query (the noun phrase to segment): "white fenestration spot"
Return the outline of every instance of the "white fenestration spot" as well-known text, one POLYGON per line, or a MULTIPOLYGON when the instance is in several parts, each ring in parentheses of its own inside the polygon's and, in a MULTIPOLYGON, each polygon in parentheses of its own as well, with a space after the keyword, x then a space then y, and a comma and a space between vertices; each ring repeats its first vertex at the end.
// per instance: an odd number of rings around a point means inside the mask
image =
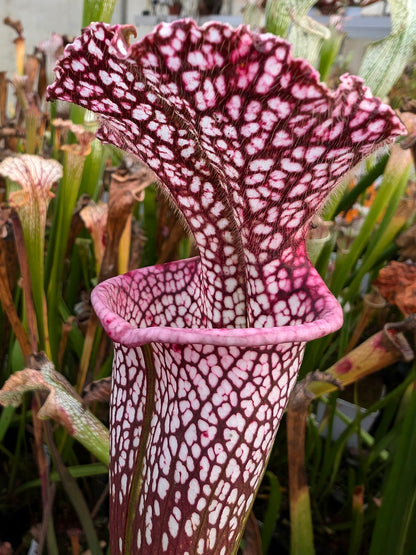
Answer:
POLYGON ((242 102, 241 97, 237 95, 233 95, 230 99, 226 105, 227 111, 228 109, 229 114, 232 119, 236 120, 238 119, 240 115, 242 102))
POLYGON ((170 533, 173 538, 176 538, 178 534, 179 529, 179 525, 177 520, 176 519, 172 514, 169 518, 168 523, 168 528, 170 533))
POLYGON ((171 56, 173 57, 169 57, 166 59, 166 63, 168 67, 171 71, 178 71, 181 67, 181 61, 179 57, 177 56, 171 56))
POLYGON ((240 133, 245 137, 249 137, 254 134, 258 132, 260 126, 257 122, 252 122, 242 126, 240 133))
POLYGON ((188 92, 192 92, 200 87, 200 80, 201 76, 200 72, 196 71, 187 71, 189 72, 184 72, 182 75, 182 80, 185 88, 188 92))
POLYGON ((122 493, 125 498, 127 491, 127 474, 123 473, 121 477, 120 484, 122 493))
POLYGON ((164 159, 167 160, 172 160, 174 159, 174 155, 172 150, 165 145, 158 145, 157 148, 158 151, 160 156, 164 159))
POLYGON ((126 45, 123 39, 121 37, 116 41, 117 47, 121 56, 126 57, 128 54, 128 52, 126 48, 126 45))
POLYGON ((273 76, 267 73, 263 73, 257 81, 256 83, 255 90, 260 94, 267 94, 272 86, 274 82, 273 76))
POLYGON ((108 57, 108 65, 116 72, 122 74, 124 73, 124 69, 121 65, 117 63, 110 57, 109 59, 108 57))
POLYGON ((272 142, 273 146, 278 147, 284 147, 292 145, 294 141, 293 140, 289 134, 289 133, 283 130, 280 130, 275 134, 272 142))
POLYGON ((205 40, 206 40, 211 43, 218 44, 222 41, 222 37, 218 29, 214 27, 211 27, 208 31, 205 36, 205 40))
POLYGON ((210 468, 210 464, 208 458, 204 456, 205 457, 202 457, 199 464, 200 472, 199 476, 201 481, 204 482, 207 480, 209 473, 210 468))
POLYGON ((326 150, 324 147, 320 146, 317 146, 307 149, 305 156, 305 160, 309 163, 312 163, 317 161, 322 155, 325 151, 326 150))
POLYGON ((224 75, 220 75, 214 80, 215 87, 217 91, 221 96, 225 96, 227 92, 227 88, 225 80, 224 75))
POLYGON ((275 77, 279 74, 282 68, 282 64, 277 61, 276 58, 272 57, 267 59, 264 68, 266 72, 275 77))
POLYGON ((288 117, 291 113, 291 107, 289 102, 285 101, 278 97, 275 97, 268 100, 268 105, 278 116, 279 117, 283 119, 288 117))
POLYGON ((172 140, 172 134, 173 130, 172 126, 166 125, 160 125, 162 126, 158 126, 158 128, 156 132, 159 138, 164 141, 169 142, 173 141, 172 140))
POLYGON ((194 505, 197 499, 200 494, 200 488, 199 481, 194 478, 190 481, 189 485, 188 494, 188 500, 191 505, 194 505))
POLYGON ((215 545, 217 532, 216 533, 216 528, 212 527, 209 532, 208 543, 208 548, 213 549, 214 549, 215 545))
POLYGON ((256 171, 265 172, 269 171, 273 165, 275 160, 271 159, 259 159, 252 161, 249 165, 249 169, 254 172, 256 171))
POLYGON ((169 488, 169 483, 167 479, 163 477, 160 477, 158 483, 157 491, 159 496, 162 501, 166 496, 167 492, 169 488))
POLYGON ((295 162, 287 158, 285 158, 281 160, 281 166, 283 170, 290 172, 301 172, 303 168, 301 164, 297 162, 295 162))
POLYGON ((95 37, 100 41, 104 40, 105 36, 104 31, 102 27, 99 27, 95 32, 95 37))
POLYGON ((189 64, 193 66, 197 66, 199 69, 203 71, 203 70, 207 69, 207 65, 205 55, 204 57, 203 53, 199 50, 195 51, 192 51, 188 53, 187 60, 189 64))
POLYGON ((133 110, 132 115, 133 119, 137 120, 138 121, 143 121, 149 119, 153 112, 151 106, 146 104, 141 104, 133 110))
POLYGON ((103 54, 102 50, 98 47, 94 41, 94 40, 91 39, 88 43, 88 50, 91 54, 95 56, 100 60, 104 59, 103 58, 103 54))

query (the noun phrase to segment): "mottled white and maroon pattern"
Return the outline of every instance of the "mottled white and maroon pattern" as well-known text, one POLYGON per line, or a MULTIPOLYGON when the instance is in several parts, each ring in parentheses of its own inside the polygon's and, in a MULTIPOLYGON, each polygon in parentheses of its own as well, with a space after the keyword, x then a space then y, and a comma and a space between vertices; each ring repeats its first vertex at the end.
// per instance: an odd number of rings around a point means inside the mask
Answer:
POLYGON ((334 94, 318 81, 318 74, 306 61, 291 59, 289 44, 271 35, 252 34, 243 26, 236 30, 226 25, 213 22, 200 30, 191 19, 171 24, 162 24, 140 42, 128 47, 124 37, 132 28, 93 23, 66 51, 56 70, 57 80, 49 90, 49 97, 75 102, 101 115, 100 137, 138 156, 152 168, 183 214, 195 238, 201 257, 202 285, 201 303, 208 327, 261 327, 274 325, 282 308, 276 301, 282 263, 289 268, 305 263, 303 242, 309 221, 329 192, 346 172, 370 152, 401 131, 402 127, 390 108, 374 98, 358 78, 345 76, 334 94))
MULTIPOLYGON (((216 347, 208 345, 168 345, 157 343, 153 345, 156 374, 154 396, 154 413, 143 472, 143 485, 133 526, 134 552, 158 555, 162 553, 195 554, 229 554, 236 546, 236 538, 241 531, 241 522, 252 503, 290 391, 294 385, 305 344, 293 343, 259 347, 216 347)), ((112 502, 112 519, 125 522, 126 503, 136 462, 135 457, 139 443, 145 402, 146 375, 140 368, 142 362, 140 350, 116 345, 114 384, 111 412, 113 425, 111 498, 112 502)), ((123 539, 112 537, 112 553, 124 553, 123 539)))
POLYGON ((330 93, 307 62, 292 59, 289 44, 273 36, 252 34, 244 25, 236 30, 224 24, 210 23, 200 29, 190 19, 158 26, 154 32, 130 47, 125 40, 132 28, 93 24, 67 49, 56 70, 58 78, 49 90, 49 97, 75 102, 101 115, 100 137, 141 158, 156 172, 162 186, 183 214, 201 252, 198 258, 135 271, 98 285, 91 298, 102 324, 115 343, 114 379, 111 406, 111 509, 112 553, 176 553, 227 554, 235 549, 245 515, 252 502, 301 361, 305 342, 335 330, 342 324, 341 309, 311 265, 305 253, 305 239, 312 216, 345 173, 374 150, 405 130, 390 108, 375 99, 358 78, 344 76, 338 90, 330 93))
POLYGON ((94 290, 92 301, 105 329, 116 342, 111 407, 111 519, 121 524, 112 538, 112 553, 125 553, 123 530, 134 471, 137 465, 143 418, 149 398, 146 391, 149 384, 140 344, 152 343, 155 369, 151 434, 145 436, 148 445, 142 473, 143 485, 133 529, 134 552, 149 554, 170 553, 231 553, 245 513, 253 500, 284 409, 295 382, 306 339, 322 336, 340 325, 342 316, 338 303, 322 286, 299 292, 300 297, 293 295, 292 325, 287 326, 288 313, 282 315, 282 327, 223 330, 202 328, 203 316, 200 309, 200 260, 196 258, 140 270, 106 281, 94 290))

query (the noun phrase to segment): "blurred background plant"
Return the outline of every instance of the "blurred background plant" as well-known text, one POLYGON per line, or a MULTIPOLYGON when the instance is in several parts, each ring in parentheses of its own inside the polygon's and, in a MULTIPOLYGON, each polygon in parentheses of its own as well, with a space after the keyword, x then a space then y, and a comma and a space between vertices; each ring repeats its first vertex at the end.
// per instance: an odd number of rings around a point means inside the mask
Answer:
MULTIPOLYGON (((108 544, 107 518, 108 406, 112 348, 90 307, 89 294, 97 282, 138 267, 189 257, 196 249, 169 205, 153 186, 154 176, 147 168, 95 139, 96 122, 91 114, 73 106, 47 105, 44 98, 47 83, 54 77, 51 70, 66 41, 55 33, 31 55, 26 55, 21 22, 6 20, 16 33, 16 75, 10 80, 0 72, 0 183, 1 187, 0 232, 0 362, 1 403, 0 422, 0 549, 23 553, 33 547, 53 553, 105 552, 108 544)), ((406 461, 416 460, 416 402, 414 365, 416 252, 415 233, 416 193, 413 157, 416 151, 416 100, 414 95, 415 11, 410 0, 391 1, 392 35, 367 50, 360 71, 377 95, 390 95, 391 104, 399 110, 410 135, 390 150, 371 157, 344 182, 314 224, 309 240, 310 257, 344 308, 345 326, 336 334, 308 344, 297 388, 288 408, 286 426, 282 425, 240 549, 244 553, 351 553, 415 553, 416 467, 406 461), (369 71, 383 59, 383 71, 369 71)), ((286 1, 269 0, 266 5, 266 29, 293 41, 296 55, 311 59, 325 80, 332 84, 340 73, 339 56, 344 34, 334 27, 315 26, 307 15, 314 1, 296 1, 296 13, 290 12, 286 1)), ((83 26, 96 19, 109 22, 116 1, 84 1, 83 26)))

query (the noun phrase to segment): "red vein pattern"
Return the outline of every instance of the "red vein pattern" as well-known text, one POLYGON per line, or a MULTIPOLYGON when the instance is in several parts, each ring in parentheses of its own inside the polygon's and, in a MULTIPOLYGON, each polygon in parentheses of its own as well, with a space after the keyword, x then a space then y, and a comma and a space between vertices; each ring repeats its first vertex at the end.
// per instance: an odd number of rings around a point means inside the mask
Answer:
POLYGON ((57 79, 49 89, 49 97, 75 102, 99 114, 102 125, 98 137, 119 146, 147 163, 157 173, 161 186, 179 208, 196 240, 200 257, 136 271, 98 285, 91 299, 104 328, 116 344, 111 407, 111 509, 112 553, 155 553, 225 554, 233 551, 262 475, 277 428, 300 365, 305 342, 335 330, 342 324, 342 311, 310 263, 305 252, 305 239, 312 217, 346 172, 370 153, 405 130, 390 108, 374 98, 359 78, 344 75, 335 93, 319 83, 317 74, 305 61, 292 59, 288 43, 273 36, 251 33, 248 28, 211 23, 199 29, 191 19, 161 25, 139 42, 129 46, 127 39, 133 28, 92 24, 65 52, 56 69, 57 79))

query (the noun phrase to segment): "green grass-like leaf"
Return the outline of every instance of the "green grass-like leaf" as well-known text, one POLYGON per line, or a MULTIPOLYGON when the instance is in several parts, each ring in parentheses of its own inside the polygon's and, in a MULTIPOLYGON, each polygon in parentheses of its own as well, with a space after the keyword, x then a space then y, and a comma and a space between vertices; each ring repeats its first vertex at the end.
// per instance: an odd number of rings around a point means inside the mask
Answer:
POLYGON ((359 74, 371 89, 375 96, 385 97, 402 74, 406 65, 410 60, 416 49, 416 3, 412 0, 389 0, 390 10, 391 10, 392 32, 388 37, 370 44, 367 48, 360 67, 359 74))
POLYGON ((393 457, 393 462, 390 472, 387 477, 382 494, 382 504, 377 516, 369 555, 378 555, 382 553, 393 555, 405 555, 416 552, 416 536, 414 531, 416 500, 416 466, 414 462, 416 458, 416 391, 413 391, 404 419, 397 447, 393 457))
POLYGON ((282 497, 280 483, 277 476, 272 471, 267 471, 265 474, 269 481, 270 492, 267 507, 265 513, 261 530, 261 535, 262 551, 263 555, 267 555, 270 544, 276 525, 276 521, 279 515, 282 497))

